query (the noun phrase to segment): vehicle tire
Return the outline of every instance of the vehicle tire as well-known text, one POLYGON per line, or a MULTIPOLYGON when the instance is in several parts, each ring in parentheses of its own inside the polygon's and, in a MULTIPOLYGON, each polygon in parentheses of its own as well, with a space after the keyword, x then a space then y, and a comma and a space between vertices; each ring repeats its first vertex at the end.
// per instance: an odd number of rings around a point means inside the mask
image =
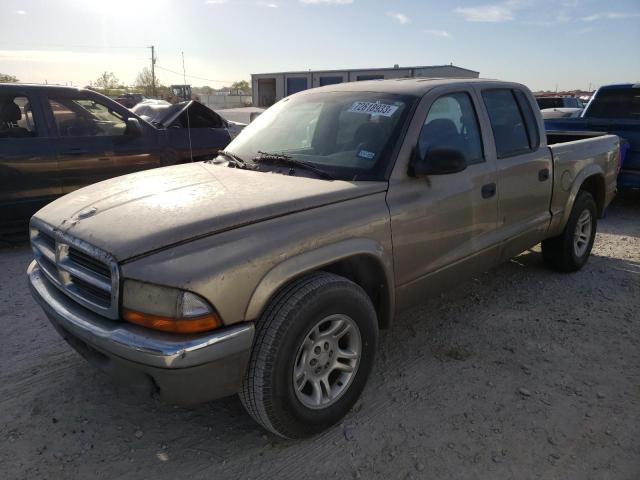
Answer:
POLYGON ((308 437, 329 427, 341 419, 359 398, 373 365, 378 335, 377 316, 371 301, 362 288, 344 277, 325 272, 316 272, 294 281, 278 293, 257 322, 255 339, 248 369, 243 382, 240 398, 247 412, 266 429, 282 437, 290 439, 308 437))
POLYGON ((591 194, 585 191, 579 191, 566 226, 563 232, 558 236, 542 241, 542 249, 543 257, 547 264, 557 270, 564 272, 574 272, 582 268, 589 258, 595 238, 597 223, 597 209, 596 204, 591 194))

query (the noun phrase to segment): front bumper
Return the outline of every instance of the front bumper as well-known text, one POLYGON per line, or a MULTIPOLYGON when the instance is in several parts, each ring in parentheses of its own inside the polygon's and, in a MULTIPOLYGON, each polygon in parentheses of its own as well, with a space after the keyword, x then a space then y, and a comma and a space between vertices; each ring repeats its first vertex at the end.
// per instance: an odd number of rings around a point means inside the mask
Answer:
POLYGON ((115 378, 143 390, 158 392, 163 400, 170 403, 185 404, 197 403, 234 394, 239 390, 248 362, 254 334, 254 323, 244 323, 201 334, 179 335, 155 331, 127 323, 107 319, 83 307, 69 298, 48 281, 34 260, 29 267, 27 273, 32 294, 60 335, 88 361, 115 378))

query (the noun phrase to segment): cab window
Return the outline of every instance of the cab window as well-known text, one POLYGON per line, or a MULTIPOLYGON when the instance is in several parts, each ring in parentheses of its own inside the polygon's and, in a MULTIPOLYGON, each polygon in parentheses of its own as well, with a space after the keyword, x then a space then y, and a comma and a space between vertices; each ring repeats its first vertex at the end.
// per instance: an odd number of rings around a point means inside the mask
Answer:
POLYGON ((525 153, 531 151, 529 138, 523 117, 513 92, 511 89, 497 89, 484 91, 482 95, 489 117, 495 142, 497 156, 499 159, 525 153))
POLYGON ((0 98, 0 138, 22 138, 37 137, 37 132, 32 110, 28 98, 23 96, 6 96, 0 98))
POLYGON ((125 134, 126 126, 125 119, 118 113, 106 106, 93 100, 81 98, 50 98, 49 102, 60 137, 112 136, 120 136, 125 134))
POLYGON ((468 165, 484 162, 483 148, 477 116, 469 94, 462 92, 445 95, 437 99, 432 105, 420 133, 418 144, 419 153, 423 158, 431 149, 442 148, 457 150, 463 153, 468 165))

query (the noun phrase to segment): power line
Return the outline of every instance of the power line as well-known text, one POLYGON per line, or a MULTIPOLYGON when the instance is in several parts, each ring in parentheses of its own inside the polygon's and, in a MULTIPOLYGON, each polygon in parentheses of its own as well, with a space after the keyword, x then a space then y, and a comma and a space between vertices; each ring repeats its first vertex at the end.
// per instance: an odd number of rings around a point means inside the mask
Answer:
POLYGON ((161 70, 181 76, 185 76, 190 78, 220 83, 232 83, 236 81, 234 80, 219 80, 201 77, 197 76, 189 75, 183 75, 183 73, 177 72, 160 66, 156 65, 156 68, 161 70))

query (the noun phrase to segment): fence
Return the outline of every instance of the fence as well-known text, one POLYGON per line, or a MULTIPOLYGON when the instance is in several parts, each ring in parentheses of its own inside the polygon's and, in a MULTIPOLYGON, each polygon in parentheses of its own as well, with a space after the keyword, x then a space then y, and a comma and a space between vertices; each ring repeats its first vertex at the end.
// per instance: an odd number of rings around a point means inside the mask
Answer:
POLYGON ((252 95, 227 95, 205 94, 196 94, 200 98, 200 102, 212 109, 218 109, 237 108, 251 106, 252 104, 252 95))

